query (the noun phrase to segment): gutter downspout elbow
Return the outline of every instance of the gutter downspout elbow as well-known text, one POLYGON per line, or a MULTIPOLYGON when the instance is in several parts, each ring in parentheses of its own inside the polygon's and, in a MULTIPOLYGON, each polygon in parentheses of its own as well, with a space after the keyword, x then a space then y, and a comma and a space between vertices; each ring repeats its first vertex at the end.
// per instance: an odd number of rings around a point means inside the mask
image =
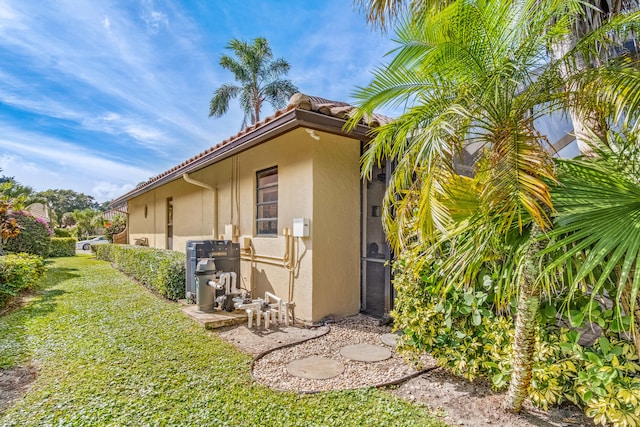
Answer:
POLYGON ((187 174, 189 173, 183 173, 182 178, 188 183, 205 188, 212 190, 215 190, 215 188, 208 184, 193 179, 187 174))

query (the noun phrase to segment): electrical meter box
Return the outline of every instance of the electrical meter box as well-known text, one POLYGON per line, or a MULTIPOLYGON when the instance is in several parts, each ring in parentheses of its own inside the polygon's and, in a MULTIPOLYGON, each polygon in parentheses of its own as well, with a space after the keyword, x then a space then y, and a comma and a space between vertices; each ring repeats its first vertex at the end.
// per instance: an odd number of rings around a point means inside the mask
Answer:
POLYGON ((293 237, 308 237, 310 234, 310 222, 309 218, 293 218, 293 237))

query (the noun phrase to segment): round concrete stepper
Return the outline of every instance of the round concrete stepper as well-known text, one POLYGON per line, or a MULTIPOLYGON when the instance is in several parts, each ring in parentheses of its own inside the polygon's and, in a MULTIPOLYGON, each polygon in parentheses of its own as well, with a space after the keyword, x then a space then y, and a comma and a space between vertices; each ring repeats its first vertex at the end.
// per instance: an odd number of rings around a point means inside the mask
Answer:
POLYGON ((392 354, 390 350, 381 346, 369 344, 357 344, 341 347, 340 354, 344 357, 352 360, 366 362, 375 362, 385 360, 390 358, 392 354))
POLYGON ((329 379, 337 376, 344 372, 344 365, 337 360, 315 356, 306 358, 297 360, 290 362, 287 366, 287 371, 292 375, 296 377, 311 379, 329 379))
POLYGON ((390 347, 394 348, 396 347, 399 336, 397 334, 391 333, 385 333, 380 336, 380 339, 382 343, 390 347))

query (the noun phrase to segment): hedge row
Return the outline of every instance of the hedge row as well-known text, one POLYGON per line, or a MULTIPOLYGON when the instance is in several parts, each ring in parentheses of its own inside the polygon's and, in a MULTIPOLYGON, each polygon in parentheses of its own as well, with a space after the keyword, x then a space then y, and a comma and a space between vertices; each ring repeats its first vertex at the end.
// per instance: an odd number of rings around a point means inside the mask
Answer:
POLYGON ((10 297, 14 296, 19 292, 24 289, 32 287, 38 283, 43 277, 45 270, 44 260, 39 256, 22 253, 17 254, 9 254, 4 256, 0 256, 0 307, 4 307, 10 297))
POLYGON ((55 238, 56 237, 76 237, 72 234, 71 230, 63 228, 54 228, 53 230, 55 238))
POLYGON ((186 259, 185 254, 175 251, 128 245, 101 244, 99 245, 92 245, 91 250, 95 252, 98 259, 112 262, 118 269, 134 278, 150 289, 171 300, 177 300, 185 296, 185 269, 186 259))
POLYGON ((72 237, 52 237, 50 242, 49 255, 51 257, 58 257, 75 256, 76 253, 75 250, 76 239, 72 237))

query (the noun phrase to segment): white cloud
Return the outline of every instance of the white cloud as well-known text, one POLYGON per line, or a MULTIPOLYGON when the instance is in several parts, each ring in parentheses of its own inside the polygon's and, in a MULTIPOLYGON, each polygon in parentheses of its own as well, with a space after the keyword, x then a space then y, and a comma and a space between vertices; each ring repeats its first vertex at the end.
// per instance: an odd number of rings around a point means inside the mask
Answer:
POLYGON ((108 196, 118 187, 125 188, 153 176, 156 172, 125 163, 124 159, 109 159, 102 153, 90 151, 82 147, 57 139, 0 126, 0 149, 5 152, 0 158, 0 166, 4 175, 13 176, 23 185, 28 185, 39 191, 51 188, 70 189, 92 195, 99 201, 109 200, 108 196), (114 186, 110 190, 102 183, 110 183, 114 186), (100 195, 94 193, 94 188, 102 189, 100 195), (32 144, 36 140, 40 141, 39 145, 32 144), (6 137, 11 134, 11 139, 6 137))
POLYGON ((38 171, 38 167, 36 163, 26 161, 21 157, 11 154, 3 154, 0 158, 0 169, 2 169, 4 175, 10 176, 9 170, 14 170, 18 164, 20 169, 30 173, 34 173, 38 171))
POLYGON ((161 131, 144 126, 129 125, 125 129, 126 133, 130 135, 134 138, 142 142, 151 142, 160 139, 163 135, 161 131))
MULTIPOLYGON (((14 19, 26 28, 24 32, 0 32, 0 45, 33 58, 32 71, 41 71, 45 80, 57 80, 60 85, 70 87, 64 98, 73 98, 73 92, 83 90, 80 85, 70 86, 74 80, 85 86, 83 93, 76 94, 74 99, 66 99, 63 110, 74 110, 72 102, 85 102, 88 94, 102 102, 108 102, 130 111, 147 122, 162 121, 190 134, 186 139, 202 140, 211 136, 203 127, 206 120, 207 99, 203 94, 201 84, 209 73, 205 64, 196 64, 203 59, 195 46, 189 44, 189 40, 196 38, 183 33, 176 39, 181 49, 166 47, 167 58, 164 47, 158 50, 144 29, 140 30, 125 10, 111 8, 107 18, 100 7, 72 2, 48 11, 46 19, 39 15, 37 4, 27 3, 21 10, 24 14, 14 19), (107 38, 90 25, 92 15, 104 26, 107 20, 111 29, 107 38), (185 70, 177 65, 193 58, 197 59, 193 69, 198 73, 185 78, 185 70), (69 34, 58 28, 70 28, 69 34), (192 102, 199 97, 201 102, 192 102)), ((26 85, 10 101, 28 110, 32 108, 51 116, 60 110, 60 102, 26 85)), ((168 15, 148 5, 145 20, 154 28, 168 25, 168 15)), ((184 26, 194 28, 188 21, 184 26)), ((164 142, 175 144, 175 140, 164 142)), ((16 83, 21 83, 22 75, 16 83)))
POLYGON ((16 14, 9 4, 5 1, 0 1, 0 19, 3 20, 10 20, 15 19, 16 14))
POLYGON ((117 113, 113 112, 110 112, 101 117, 101 119, 108 122, 113 121, 119 120, 121 117, 121 115, 117 113))
POLYGON ((149 0, 144 2, 145 10, 141 18, 146 24, 148 32, 154 35, 158 34, 158 33, 162 27, 167 28, 169 25, 169 19, 166 13, 156 10, 154 6, 153 1, 149 0))
POLYGON ((92 186, 91 194, 98 200, 112 200, 128 192, 134 188, 134 185, 130 184, 126 184, 118 185, 112 182, 101 181, 92 186))
MULTIPOLYGON (((113 188, 131 185, 155 175, 181 161, 235 134, 240 128, 243 113, 233 100, 228 114, 216 120, 207 118, 209 100, 215 88, 234 78, 218 66, 217 60, 231 36, 249 40, 257 36, 265 36, 271 41, 276 57, 285 57, 292 65, 291 78, 307 93, 346 101, 356 84, 366 84, 370 79, 371 65, 378 62, 387 49, 382 38, 368 38, 364 22, 355 26, 350 6, 336 0, 312 6, 319 12, 309 16, 303 4, 291 3, 292 14, 285 14, 263 1, 200 2, 196 13, 195 3, 158 0, 91 2, 84 0, 65 0, 52 7, 42 0, 0 0, 0 50, 7 62, 16 59, 20 66, 0 67, 0 103, 22 113, 22 121, 10 122, 0 110, 0 149, 20 164, 20 173, 48 187, 68 188, 65 182, 83 187, 83 192, 98 191, 106 194, 113 188), (103 153, 81 148, 83 140, 108 144, 103 153), (152 171, 134 163, 154 165, 152 171), (64 137, 54 135, 58 124, 64 137), (135 157, 125 150, 136 151, 135 157)), ((262 116, 272 114, 267 107, 262 116)), ((21 182, 28 179, 16 173, 21 182)))

